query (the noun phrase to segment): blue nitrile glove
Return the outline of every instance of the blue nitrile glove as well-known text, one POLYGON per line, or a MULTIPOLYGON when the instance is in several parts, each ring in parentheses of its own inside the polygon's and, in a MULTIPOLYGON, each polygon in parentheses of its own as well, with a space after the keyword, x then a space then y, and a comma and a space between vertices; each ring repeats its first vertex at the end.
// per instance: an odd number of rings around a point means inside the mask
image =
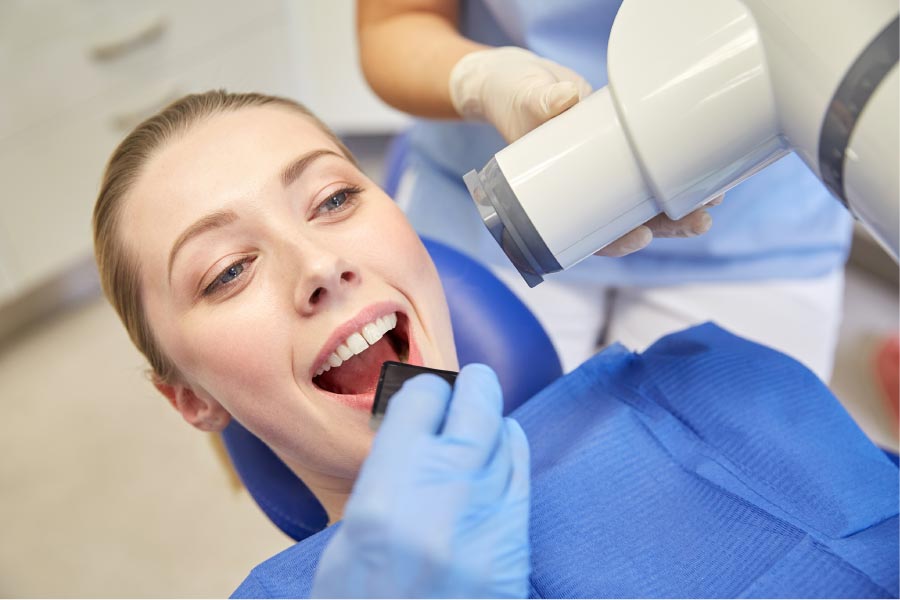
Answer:
POLYGON ((434 375, 420 375, 406 382, 394 396, 346 507, 342 525, 322 555, 311 592, 314 597, 455 597, 490 598, 527 596, 530 567, 528 530, 529 492, 529 447, 524 433, 516 421, 502 417, 502 394, 495 374, 487 366, 474 364, 462 369, 452 390, 446 382, 434 375))

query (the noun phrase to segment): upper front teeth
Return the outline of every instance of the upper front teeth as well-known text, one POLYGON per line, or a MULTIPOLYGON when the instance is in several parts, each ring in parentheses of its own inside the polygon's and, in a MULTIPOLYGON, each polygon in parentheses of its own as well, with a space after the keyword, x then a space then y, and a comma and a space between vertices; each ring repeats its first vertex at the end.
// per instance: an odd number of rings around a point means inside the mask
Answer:
POLYGON ((381 339, 385 333, 395 328, 397 324, 397 313, 391 313, 363 326, 359 332, 354 332, 328 356, 324 363, 315 374, 316 377, 329 370, 333 367, 338 367, 345 361, 353 356, 361 353, 381 339))

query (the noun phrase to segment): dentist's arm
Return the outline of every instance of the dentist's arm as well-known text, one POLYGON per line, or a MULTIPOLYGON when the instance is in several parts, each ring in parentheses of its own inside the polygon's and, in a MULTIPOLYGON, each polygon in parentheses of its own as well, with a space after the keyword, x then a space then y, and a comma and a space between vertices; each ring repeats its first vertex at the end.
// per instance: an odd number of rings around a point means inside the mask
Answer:
POLYGON ((524 49, 512 47, 494 48, 472 41, 460 34, 457 27, 458 7, 456 0, 358 0, 357 29, 361 63, 364 75, 372 88, 388 104, 415 115, 432 118, 461 118, 492 123, 509 143, 573 105, 591 91, 590 85, 574 71, 524 49))
POLYGON ((450 98, 448 83, 452 68, 464 55, 487 47, 463 37, 457 30, 458 7, 456 0, 357 0, 357 33, 361 66, 365 77, 375 93, 387 103, 410 114, 430 118, 459 118, 450 98))
POLYGON ((502 395, 494 372, 482 365, 470 365, 462 369, 453 388, 435 375, 420 375, 406 382, 393 397, 370 453, 361 470, 339 529, 323 554, 315 575, 312 597, 456 597, 491 598, 527 596, 530 566, 528 533, 529 501, 529 451, 524 433, 515 421, 502 417, 502 395))

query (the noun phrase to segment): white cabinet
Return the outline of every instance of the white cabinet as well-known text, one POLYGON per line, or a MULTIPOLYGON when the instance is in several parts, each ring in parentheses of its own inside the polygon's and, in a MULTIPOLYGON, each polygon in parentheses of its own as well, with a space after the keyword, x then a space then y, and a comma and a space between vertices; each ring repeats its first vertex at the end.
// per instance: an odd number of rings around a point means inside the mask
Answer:
POLYGON ((93 101, 102 95, 135 83, 151 73, 167 69, 212 47, 228 47, 232 37, 262 23, 274 24, 282 6, 279 0, 255 0, 251 2, 218 2, 214 0, 126 0, 122 1, 77 0, 62 2, 21 3, 19 13, 6 16, 4 29, 13 29, 17 21, 36 29, 34 39, 16 31, 8 31, 8 38, 0 38, 0 81, 14 82, 0 106, 0 138, 25 129, 69 108, 93 101), (42 35, 44 27, 58 33, 46 38, 42 35), (48 10, 50 5, 58 5, 58 12, 48 10))
POLYGON ((352 0, 253 0, 4 0, 0 2, 0 268, 0 303, 67 272, 91 255, 90 216, 106 159, 127 130, 163 105, 186 93, 221 87, 234 91, 256 91, 293 97, 305 103, 342 133, 383 133, 400 128, 406 119, 385 106, 366 88, 356 63, 353 6, 352 0))

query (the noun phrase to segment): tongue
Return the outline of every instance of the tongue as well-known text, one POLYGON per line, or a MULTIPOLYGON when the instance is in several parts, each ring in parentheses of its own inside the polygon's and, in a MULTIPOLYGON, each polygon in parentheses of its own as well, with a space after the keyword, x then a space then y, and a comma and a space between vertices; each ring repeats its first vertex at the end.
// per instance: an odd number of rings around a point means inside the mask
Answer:
POLYGON ((383 336, 380 340, 361 353, 343 362, 341 366, 333 368, 318 377, 317 382, 323 389, 340 394, 361 394, 374 392, 382 365, 386 361, 398 361, 399 357, 389 341, 387 336, 383 336))

